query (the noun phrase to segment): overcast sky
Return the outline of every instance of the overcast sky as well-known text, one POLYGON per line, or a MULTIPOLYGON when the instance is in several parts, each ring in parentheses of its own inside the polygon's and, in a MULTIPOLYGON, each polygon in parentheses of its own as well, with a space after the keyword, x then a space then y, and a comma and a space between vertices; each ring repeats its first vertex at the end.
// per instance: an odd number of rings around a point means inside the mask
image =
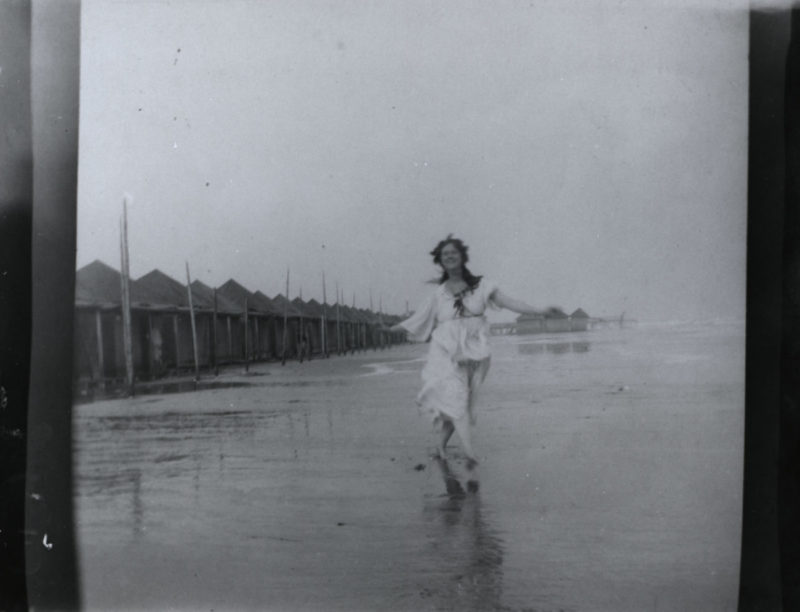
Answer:
POLYGON ((286 268, 291 266, 292 294, 321 299, 324 268, 331 301, 338 281, 348 303, 369 306, 369 290, 386 311, 399 312, 423 298, 436 271, 427 252, 451 231, 470 245, 472 271, 495 279, 506 293, 541 306, 581 307, 592 315, 626 313, 645 321, 744 316, 745 284, 748 17, 729 2, 706 3, 703 9, 660 2, 590 1, 507 2, 333 1, 83 0, 77 266, 99 259, 119 268, 119 219, 124 192, 134 197, 129 210, 130 266, 134 279, 156 267, 184 282, 186 260, 199 280, 217 286, 232 277, 271 296, 284 290, 286 268))

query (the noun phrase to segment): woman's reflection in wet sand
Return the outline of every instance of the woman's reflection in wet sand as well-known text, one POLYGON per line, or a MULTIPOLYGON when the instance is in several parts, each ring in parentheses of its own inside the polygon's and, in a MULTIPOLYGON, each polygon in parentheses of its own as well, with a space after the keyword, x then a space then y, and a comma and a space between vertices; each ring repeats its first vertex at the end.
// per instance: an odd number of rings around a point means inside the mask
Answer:
POLYGON ((492 610, 501 608, 504 543, 487 520, 482 503, 477 480, 468 480, 463 484, 446 460, 435 459, 434 463, 442 474, 445 488, 445 495, 427 499, 424 510, 427 525, 430 558, 434 566, 431 576, 436 579, 419 593, 424 599, 434 599, 436 609, 480 610, 492 610))

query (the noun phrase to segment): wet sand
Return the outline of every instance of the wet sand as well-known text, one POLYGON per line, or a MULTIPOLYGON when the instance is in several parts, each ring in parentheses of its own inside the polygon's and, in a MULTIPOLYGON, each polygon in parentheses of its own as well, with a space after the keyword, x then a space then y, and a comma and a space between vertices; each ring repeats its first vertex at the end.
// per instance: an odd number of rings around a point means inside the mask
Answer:
POLYGON ((415 345, 303 363, 257 365, 251 377, 228 373, 223 380, 251 385, 99 402, 76 406, 76 505, 84 607, 93 610, 734 610, 737 602, 742 473, 744 333, 739 327, 598 330, 584 334, 493 338, 494 361, 482 394, 474 443, 481 462, 475 473, 467 472, 455 436, 447 463, 430 458, 436 438, 413 404, 426 346, 415 345))

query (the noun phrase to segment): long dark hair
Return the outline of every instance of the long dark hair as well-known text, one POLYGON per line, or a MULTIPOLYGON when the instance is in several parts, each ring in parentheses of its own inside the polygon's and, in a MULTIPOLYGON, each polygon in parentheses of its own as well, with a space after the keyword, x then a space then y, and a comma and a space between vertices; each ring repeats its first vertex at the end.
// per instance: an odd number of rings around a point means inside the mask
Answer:
POLYGON ((476 276, 467 268, 466 264, 469 260, 468 251, 468 246, 463 243, 460 239, 455 238, 450 233, 445 240, 440 241, 430 253, 433 258, 433 262, 442 267, 443 271, 441 277, 431 282, 436 282, 443 285, 449 278, 449 274, 442 266, 441 258, 442 250, 449 244, 454 245, 458 250, 461 256, 462 270, 462 276, 470 291, 477 288, 483 276, 476 276))

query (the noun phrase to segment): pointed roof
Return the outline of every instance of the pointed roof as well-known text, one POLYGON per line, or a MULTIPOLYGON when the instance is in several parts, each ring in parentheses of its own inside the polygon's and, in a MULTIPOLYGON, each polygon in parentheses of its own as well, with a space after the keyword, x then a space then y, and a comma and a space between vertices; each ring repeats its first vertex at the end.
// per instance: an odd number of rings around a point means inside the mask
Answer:
MULTIPOLYGON (((132 292, 132 297, 138 301, 152 305, 185 308, 189 308, 188 294, 186 286, 157 269, 155 269, 136 280, 137 290, 132 292)), ((208 305, 198 294, 197 297, 193 289, 192 295, 193 307, 204 310, 208 305)))
POLYGON ((379 322, 379 315, 373 312, 368 309, 359 309, 359 311, 363 317, 364 321, 371 324, 379 322))
POLYGON ((353 322, 357 322, 355 315, 352 310, 352 308, 344 304, 340 304, 339 308, 341 320, 349 323, 353 322))
POLYGON ((77 305, 111 306, 121 304, 121 273, 98 259, 76 271, 75 284, 75 300, 77 305))
POLYGON ((310 317, 317 316, 311 307, 299 297, 297 297, 291 301, 295 308, 302 313, 302 316, 306 317, 310 317))
POLYGON ((313 298, 307 302, 306 305, 307 312, 309 312, 311 316, 320 317, 323 315, 323 306, 313 298))
POLYGON ((254 300, 253 303, 253 309, 259 312, 275 316, 282 316, 282 309, 279 309, 276 303, 265 294, 258 289, 253 295, 254 300))
POLYGON ((301 311, 295 306, 293 302, 289 300, 279 293, 271 300, 282 317, 285 309, 288 317, 297 318, 301 316, 301 311))
POLYGON ((233 279, 230 279, 217 289, 218 293, 222 295, 237 306, 241 313, 247 303, 248 310, 255 310, 254 305, 254 294, 233 279))
POLYGON ((547 309, 544 314, 544 318, 555 319, 565 319, 570 317, 560 308, 556 307, 552 307, 547 309))
MULTIPOLYGON (((196 280, 191 283, 193 299, 195 295, 209 305, 213 311, 214 294, 214 290, 200 281, 196 280)), ((241 308, 218 291, 217 294, 217 312, 224 314, 241 314, 241 308)))
POLYGON ((590 318, 588 314, 580 308, 579 308, 573 312, 570 316, 571 318, 575 319, 577 318, 586 319, 590 318))
MULTIPOLYGON (((121 273, 101 261, 96 260, 76 272, 76 281, 75 302, 77 306, 90 306, 110 308, 121 306, 121 273)), ((159 271, 155 270, 139 280, 129 279, 131 307, 138 309, 161 310, 175 310, 180 306, 178 294, 182 287, 179 283, 159 271)))

